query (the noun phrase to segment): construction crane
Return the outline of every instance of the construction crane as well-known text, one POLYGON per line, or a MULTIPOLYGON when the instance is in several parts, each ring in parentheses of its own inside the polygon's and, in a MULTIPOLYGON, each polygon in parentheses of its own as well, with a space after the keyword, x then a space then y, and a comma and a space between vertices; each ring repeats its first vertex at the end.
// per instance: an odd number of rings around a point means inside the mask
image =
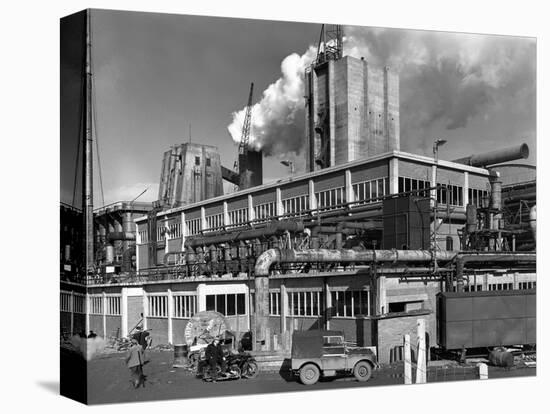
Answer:
POLYGON ((254 84, 252 81, 250 89, 248 100, 245 112, 245 116, 241 135, 241 139, 239 145, 238 157, 235 163, 234 168, 237 174, 246 169, 247 161, 247 155, 249 143, 251 122, 251 115, 253 92, 254 84))

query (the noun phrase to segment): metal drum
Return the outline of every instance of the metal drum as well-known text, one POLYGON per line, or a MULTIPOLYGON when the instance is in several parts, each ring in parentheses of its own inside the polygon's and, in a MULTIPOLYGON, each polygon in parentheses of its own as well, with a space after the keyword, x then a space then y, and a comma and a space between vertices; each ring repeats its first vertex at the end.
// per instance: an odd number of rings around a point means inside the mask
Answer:
POLYGON ((514 366, 514 358, 512 354, 501 348, 496 348, 489 353, 489 363, 494 366, 504 367, 509 368, 514 366))
POLYGON ((177 344, 179 345, 174 345, 174 360, 173 367, 180 368, 182 368, 187 367, 188 363, 188 345, 186 344, 177 344))

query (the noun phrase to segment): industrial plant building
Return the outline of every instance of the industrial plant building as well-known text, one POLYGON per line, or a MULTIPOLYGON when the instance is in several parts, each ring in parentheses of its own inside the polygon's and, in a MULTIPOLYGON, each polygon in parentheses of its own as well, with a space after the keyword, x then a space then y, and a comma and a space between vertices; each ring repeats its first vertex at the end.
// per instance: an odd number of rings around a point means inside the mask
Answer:
MULTIPOLYGON (((490 166, 528 157, 526 144, 452 161, 438 159, 436 141, 432 157, 400 151, 398 75, 389 68, 374 68, 366 60, 343 56, 339 28, 329 34, 334 41, 320 45, 317 58, 306 71, 306 137, 295 137, 306 141, 306 173, 262 185, 262 152, 251 151, 250 157, 240 157, 238 171, 223 167, 215 147, 192 143, 158 149, 162 161, 158 201, 152 205, 124 202, 94 211, 95 260, 84 273, 63 266, 61 287, 62 329, 68 331, 93 330, 103 336, 126 336, 137 323, 150 330, 154 343, 183 344, 186 323, 197 311, 214 310, 223 314, 236 335, 252 330, 255 350, 286 351, 291 331, 325 328, 344 331, 347 340, 376 349, 381 364, 398 359, 404 333, 415 336, 417 319, 426 319, 429 347, 438 347, 437 293, 442 292, 528 291, 536 287, 534 220, 536 180, 502 183, 501 172, 490 166), (222 178, 241 186, 235 193, 223 194, 222 178)), ((512 339, 518 343, 534 343, 534 327, 528 328, 512 339)), ((65 208, 64 215, 77 225, 84 211, 65 208)), ((67 237, 62 238, 62 251, 83 234, 68 230, 67 237)), ((505 338, 494 338, 495 344, 510 345, 505 338)))

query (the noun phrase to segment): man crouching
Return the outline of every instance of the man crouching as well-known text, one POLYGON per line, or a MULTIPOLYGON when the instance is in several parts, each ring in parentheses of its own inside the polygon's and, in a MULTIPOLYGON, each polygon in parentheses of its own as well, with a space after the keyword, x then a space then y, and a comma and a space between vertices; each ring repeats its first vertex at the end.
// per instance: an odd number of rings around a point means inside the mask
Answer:
POLYGON ((131 346, 129 349, 126 359, 126 364, 130 371, 131 379, 134 388, 137 388, 141 385, 145 386, 145 377, 143 374, 143 365, 144 359, 143 348, 134 337, 131 341, 131 346))

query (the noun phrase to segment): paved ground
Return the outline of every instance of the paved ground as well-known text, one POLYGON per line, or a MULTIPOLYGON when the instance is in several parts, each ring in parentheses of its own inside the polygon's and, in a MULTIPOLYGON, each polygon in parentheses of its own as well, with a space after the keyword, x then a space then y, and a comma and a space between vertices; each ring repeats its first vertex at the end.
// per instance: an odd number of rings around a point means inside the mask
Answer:
MULTIPOLYGON (((261 372, 257 378, 249 380, 245 379, 213 383, 208 383, 196 378, 186 370, 172 368, 173 352, 152 352, 147 353, 151 361, 144 368, 147 379, 145 388, 133 389, 129 381, 129 372, 125 366, 123 354, 113 354, 103 355, 91 361, 88 365, 88 395, 90 404, 188 398, 224 396, 278 392, 318 390, 397 384, 403 384, 402 370, 400 366, 388 367, 376 372, 368 383, 360 383, 351 378, 341 378, 330 381, 324 381, 307 387, 285 375, 261 372)), ((446 369, 440 367, 429 370, 428 381, 437 381, 467 380, 475 378, 475 369, 452 368, 446 369)), ((535 368, 521 368, 510 370, 490 367, 489 378, 535 375, 535 368)))

